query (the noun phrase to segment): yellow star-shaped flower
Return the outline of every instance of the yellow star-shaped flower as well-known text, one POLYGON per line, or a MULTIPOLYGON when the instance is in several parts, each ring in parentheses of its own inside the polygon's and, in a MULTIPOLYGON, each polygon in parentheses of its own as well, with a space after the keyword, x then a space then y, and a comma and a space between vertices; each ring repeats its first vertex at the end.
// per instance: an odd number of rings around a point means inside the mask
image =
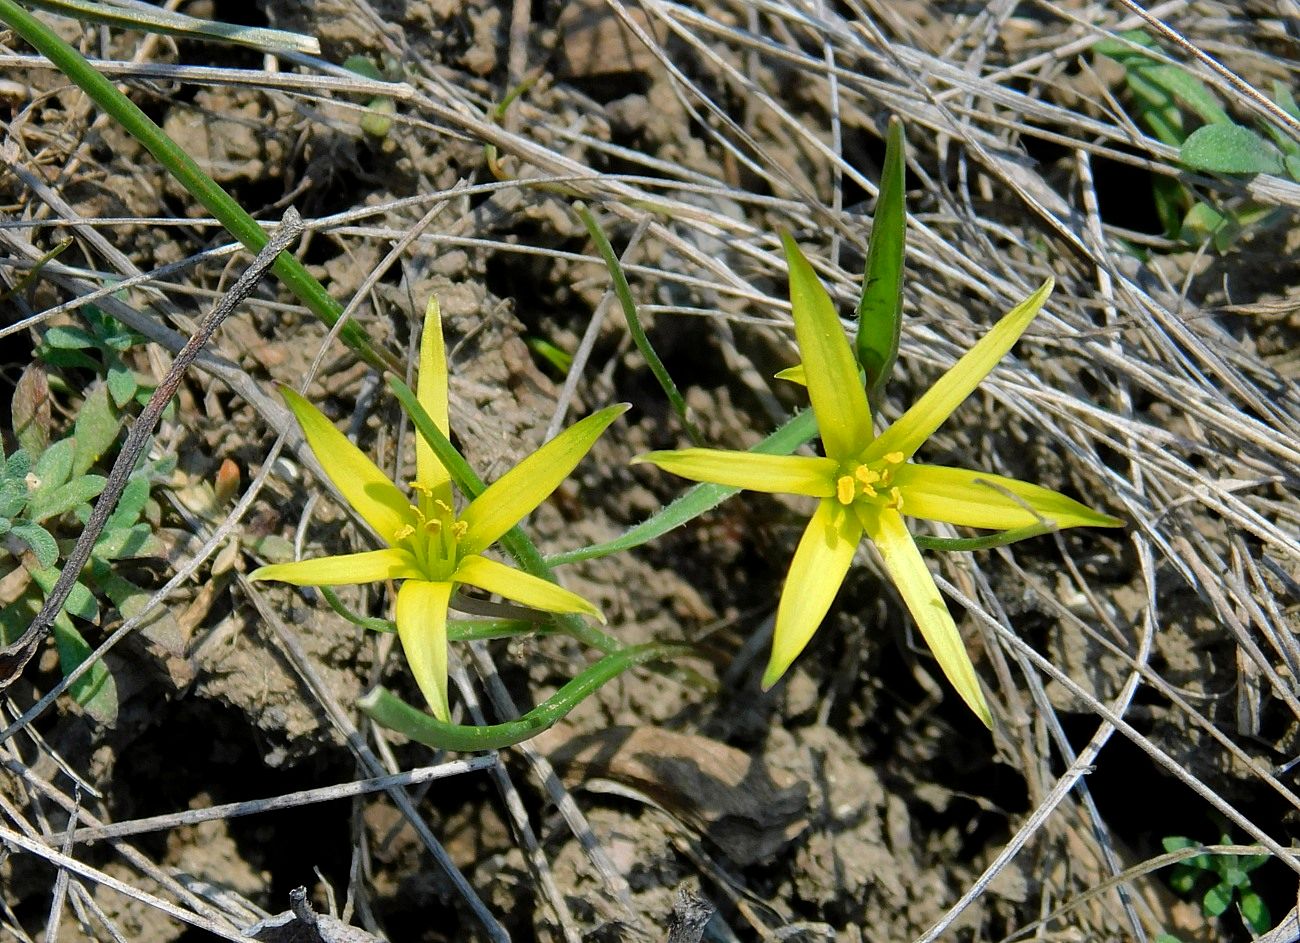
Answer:
POLYGON ((1027 328, 1053 289, 1051 279, 1005 316, 889 428, 875 437, 868 402, 850 344, 829 296, 793 240, 783 234, 790 275, 790 292, 797 343, 802 354, 802 371, 826 457, 782 456, 695 448, 649 453, 636 459, 690 479, 770 493, 804 494, 820 502, 795 552, 778 607, 771 658, 762 681, 766 690, 779 680, 819 627, 842 583, 861 539, 866 536, 878 549, 885 566, 945 674, 968 706, 990 727, 991 715, 958 630, 903 520, 904 515, 977 528, 1011 530, 1044 523, 1057 528, 1080 526, 1121 526, 1123 522, 1049 489, 1006 477, 960 468, 913 463, 913 455, 979 384, 1027 328))
MULTIPOLYGON (((377 580, 400 580, 394 618, 407 661, 434 715, 444 723, 450 720, 447 683, 447 620, 450 598, 458 585, 474 586, 538 610, 560 613, 584 613, 604 621, 596 606, 566 589, 483 556, 483 552, 546 499, 582 459, 613 420, 628 408, 625 404, 608 407, 571 426, 496 481, 456 515, 450 476, 421 436, 416 442, 416 478, 406 494, 307 400, 286 387, 282 392, 322 467, 354 509, 388 543, 385 549, 265 566, 254 571, 249 578, 317 586, 355 584, 377 580)), ((429 301, 421 343, 417 398, 445 436, 449 434, 447 368, 439 310, 436 300, 429 301)))

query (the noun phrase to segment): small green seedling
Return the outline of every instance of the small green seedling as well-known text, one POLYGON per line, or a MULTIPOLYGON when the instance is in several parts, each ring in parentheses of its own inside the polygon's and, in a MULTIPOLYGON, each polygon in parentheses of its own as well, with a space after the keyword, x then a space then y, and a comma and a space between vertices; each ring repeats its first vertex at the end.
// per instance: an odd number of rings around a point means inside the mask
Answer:
MULTIPOLYGON (((1178 894, 1190 895, 1204 882, 1203 877, 1208 876, 1215 881, 1204 893, 1201 900, 1203 913, 1208 917, 1218 917, 1226 912, 1236 898, 1238 911, 1245 925, 1257 936, 1264 934, 1273 926, 1268 906, 1251 886, 1250 874, 1271 858, 1266 854, 1227 854, 1207 852, 1195 855, 1173 866, 1169 878, 1170 885, 1178 894)), ((1166 852, 1199 847, 1200 843, 1184 836, 1172 836, 1162 839, 1166 852)), ((1221 844, 1231 844, 1230 836, 1222 835, 1221 844)))
MULTIPOLYGON (((396 102, 390 96, 375 96, 368 102, 365 115, 360 120, 360 128, 370 136, 381 140, 386 138, 392 127, 393 116, 396 112, 396 102)), ((377 81, 384 81, 385 77, 375 63, 367 56, 357 54, 349 57, 343 64, 344 68, 365 78, 377 81)))
MULTIPOLYGON (((141 377, 124 361, 123 354, 132 347, 145 342, 144 337, 126 327, 94 305, 88 305, 83 308, 84 319, 76 325, 60 325, 48 328, 34 352, 47 365, 64 368, 83 368, 104 377, 114 405, 119 408, 134 400, 142 406, 154 388, 153 383, 141 377)), ((54 375, 51 382, 61 382, 54 375)))
MULTIPOLYGON (((1300 144, 1274 125, 1263 126, 1268 138, 1232 120, 1213 91, 1183 67, 1161 61, 1144 50, 1157 48, 1153 39, 1139 29, 1097 44, 1093 49, 1125 66, 1125 80, 1140 119, 1160 142, 1179 149, 1179 161, 1189 169, 1211 173, 1284 175, 1300 181, 1300 144)), ((1195 244, 1211 238, 1217 250, 1224 252, 1246 227, 1266 225, 1279 215, 1272 209, 1249 203, 1232 209, 1213 205, 1177 180, 1168 177, 1156 177, 1152 185, 1158 215, 1169 238, 1195 244)), ((1274 102, 1293 117, 1300 117, 1295 100, 1285 86, 1275 82, 1273 92, 1274 102)))
MULTIPOLYGON (((22 446, 6 457, 0 450, 0 569, 11 597, 0 614, 0 637, 7 643, 20 636, 58 579, 60 558, 90 514, 90 502, 104 489, 106 478, 92 470, 115 442, 122 421, 111 405, 107 385, 96 385, 82 402, 71 435, 48 442, 49 424, 33 420, 30 392, 41 385, 30 380, 28 371, 14 396, 14 428, 26 430, 19 438, 38 446, 30 451, 22 446)), ((62 671, 66 675, 86 660, 92 650, 70 617, 95 623, 100 618, 96 590, 124 614, 141 605, 147 593, 119 573, 119 561, 162 554, 151 524, 142 519, 151 506, 151 482, 169 472, 169 462, 147 463, 136 470, 95 545, 88 565, 73 588, 64 611, 54 620, 53 633, 62 671)), ((71 687, 72 696, 96 720, 110 724, 118 711, 114 681, 101 661, 71 687)))

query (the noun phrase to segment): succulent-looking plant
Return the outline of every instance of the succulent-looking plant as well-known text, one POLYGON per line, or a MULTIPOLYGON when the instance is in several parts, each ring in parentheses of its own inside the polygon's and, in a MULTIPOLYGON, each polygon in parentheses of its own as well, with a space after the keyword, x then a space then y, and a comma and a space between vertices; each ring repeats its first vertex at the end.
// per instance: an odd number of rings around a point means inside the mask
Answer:
MULTIPOLYGON (((318 586, 342 585, 390 579, 400 580, 394 619, 407 661, 436 719, 450 721, 447 681, 447 617, 451 596, 459 584, 476 587, 539 610, 560 613, 583 613, 604 621, 597 607, 563 587, 482 556, 483 552, 546 499, 580 461, 611 422, 627 409, 626 404, 608 407, 571 426, 496 481, 456 514, 450 476, 422 437, 416 442, 416 477, 409 497, 317 409, 296 392, 284 387, 283 394, 321 466, 348 502, 388 545, 385 549, 265 566, 254 571, 249 578, 318 586)), ((436 300, 429 301, 421 343, 417 399, 444 435, 449 435, 447 367, 439 310, 436 300)))
POLYGON ((647 453, 637 459, 690 479, 771 493, 801 494, 819 499, 819 504, 795 552, 778 609, 771 657, 763 678, 764 689, 776 684, 819 627, 836 595, 864 534, 877 548, 886 568, 945 674, 966 703, 988 727, 992 718, 959 632, 902 518, 906 515, 977 528, 1008 530, 1046 523, 1053 527, 1122 526, 1122 521, 1041 486, 968 469, 913 463, 912 456, 997 364, 1035 317, 1052 289, 1051 279, 1005 316, 893 424, 876 437, 866 395, 849 342, 829 295, 794 242, 783 234, 797 344, 802 354, 803 375, 825 452, 825 457, 768 455, 697 448, 647 453))

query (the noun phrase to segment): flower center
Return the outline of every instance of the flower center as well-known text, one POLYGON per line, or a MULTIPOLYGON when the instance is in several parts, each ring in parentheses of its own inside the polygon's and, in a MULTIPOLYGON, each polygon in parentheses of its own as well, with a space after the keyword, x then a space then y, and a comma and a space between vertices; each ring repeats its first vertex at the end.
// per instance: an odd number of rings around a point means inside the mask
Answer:
POLYGON ((900 452, 892 452, 871 463, 850 462, 842 466, 836 481, 836 498, 842 504, 847 506, 859 501, 901 509, 903 504, 902 494, 893 483, 893 477, 898 467, 904 463, 906 457, 900 452))
POLYGON ((431 490, 417 482, 411 482, 410 487, 417 497, 416 503, 410 505, 408 520, 394 533, 394 545, 400 545, 414 556, 417 564, 431 580, 440 581, 448 579, 455 570, 458 554, 458 541, 466 533, 467 525, 455 517, 454 510, 449 503, 434 495, 431 490))

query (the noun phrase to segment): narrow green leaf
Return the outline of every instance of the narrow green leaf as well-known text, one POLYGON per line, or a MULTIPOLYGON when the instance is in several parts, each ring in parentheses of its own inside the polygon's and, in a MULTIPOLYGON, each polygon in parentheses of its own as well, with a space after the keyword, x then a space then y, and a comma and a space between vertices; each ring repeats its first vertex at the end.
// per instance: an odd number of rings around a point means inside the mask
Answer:
POLYGON ((147 476, 137 472, 128 482, 105 526, 105 532, 127 528, 136 524, 150 496, 150 482, 147 476))
POLYGON ((649 644, 629 648, 601 659, 567 683, 551 697, 518 719, 497 724, 481 726, 460 725, 439 721, 430 715, 409 705, 382 687, 375 688, 357 701, 360 709, 377 722, 416 741, 435 748, 467 752, 501 749, 528 740, 552 726, 606 682, 632 667, 652 661, 688 654, 692 651, 688 646, 665 644, 649 644))
POLYGON ((903 278, 906 232, 904 135, 902 121, 896 116, 890 119, 886 137, 886 151, 877 204, 868 246, 862 293, 858 307, 857 359, 865 372, 869 403, 878 405, 886 382, 896 360, 901 328, 903 278))
POLYGON ((115 405, 120 408, 133 399, 139 387, 139 383, 133 371, 125 366, 114 366, 109 368, 106 377, 107 387, 115 405))
POLYGON ((605 262, 611 276, 616 295, 619 299, 630 335, 692 441, 696 446, 703 446, 704 440, 690 417, 688 406, 652 345, 642 326, 630 288, 618 257, 595 216, 580 202, 573 206, 605 262))
POLYGON ((80 327, 69 325, 59 325, 48 328, 42 339, 44 344, 50 348, 63 350, 70 349, 95 349, 99 347, 98 339, 89 331, 80 327))
POLYGON ((117 438, 121 420, 110 404, 107 386, 98 384, 86 397, 78 413, 74 429, 75 445, 71 474, 75 476, 83 474, 104 454, 117 438))
MULTIPOLYGON (((67 613, 89 622, 97 622, 99 615, 98 602, 88 588, 81 582, 75 582, 63 607, 67 613)), ((47 597, 52 590, 60 574, 59 569, 52 565, 44 568, 30 571, 33 581, 47 597)))
POLYGON ((1285 170, 1281 153, 1274 146, 1252 130, 1236 124, 1211 124, 1197 129, 1186 139, 1180 150, 1180 160, 1191 169, 1220 173, 1245 174, 1259 173, 1280 174, 1285 170))
MULTIPOLYGON (((598 558, 625 551, 649 542, 707 512, 738 492, 738 488, 711 484, 700 484, 692 487, 681 496, 646 520, 614 540, 547 557, 547 566, 558 566, 583 560, 598 558)), ((788 455, 817 435, 816 421, 811 410, 805 410, 794 417, 753 448, 754 453, 788 455)))

